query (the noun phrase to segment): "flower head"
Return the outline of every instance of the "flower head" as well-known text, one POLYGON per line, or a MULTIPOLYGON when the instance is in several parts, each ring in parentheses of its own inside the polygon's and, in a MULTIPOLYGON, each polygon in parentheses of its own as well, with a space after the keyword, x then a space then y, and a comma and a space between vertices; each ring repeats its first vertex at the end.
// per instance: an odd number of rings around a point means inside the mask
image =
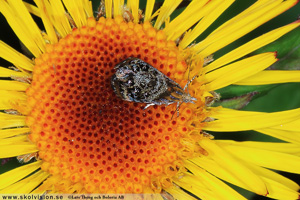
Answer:
MULTIPOLYGON (((121 1, 108 0, 101 4, 97 18, 93 16, 91 2, 87 0, 79 0, 75 2, 69 0, 37 1, 32 5, 19 0, 0 0, 0 10, 21 41, 34 56, 32 60, 2 42, 0 44, 0 56, 15 65, 13 69, 0 68, 0 77, 11 77, 11 81, 1 80, 3 100, 0 105, 4 112, 0 113, 1 158, 17 156, 20 161, 27 162, 34 157, 35 161, 0 175, 0 193, 19 192, 21 185, 28 184, 20 191, 24 193, 49 191, 59 193, 167 193, 175 198, 188 195, 182 188, 200 198, 209 199, 223 197, 243 199, 241 195, 224 183, 221 179, 258 194, 276 198, 286 197, 297 198, 299 185, 269 169, 299 173, 300 158, 289 149, 299 149, 299 142, 281 136, 288 132, 298 133, 296 128, 299 117, 299 109, 273 113, 249 112, 210 106, 220 96, 213 91, 232 84, 247 85, 278 83, 276 72, 262 71, 277 61, 275 52, 268 52, 249 57, 244 56, 282 36, 300 25, 299 21, 271 31, 214 60, 212 54, 294 5, 298 1, 259 1, 215 30, 199 43, 192 43, 234 1, 193 1, 172 22, 168 19, 181 1, 166 0, 158 10, 153 13, 154 1, 147 1, 145 13, 139 10, 139 1, 128 1, 126 5, 121 1), (131 56, 143 61, 173 85, 167 84, 147 70, 152 78, 140 84, 163 85, 164 90, 157 89, 159 95, 150 97, 145 94, 146 101, 129 97, 129 93, 138 96, 148 89, 138 86, 134 89, 123 90, 121 95, 116 94, 116 89, 112 87, 112 78, 116 72, 116 66, 131 56), (215 140, 204 130, 221 132, 253 130, 279 138, 288 143, 243 142, 215 140), (44 30, 40 30, 29 13, 39 16, 43 22, 44 30), (195 101, 183 102, 183 92, 195 101), (283 165, 278 161, 284 161, 289 164, 283 165), (177 90, 171 90, 176 85, 177 90)), ((282 82, 289 82, 293 74, 286 71, 282 82)))

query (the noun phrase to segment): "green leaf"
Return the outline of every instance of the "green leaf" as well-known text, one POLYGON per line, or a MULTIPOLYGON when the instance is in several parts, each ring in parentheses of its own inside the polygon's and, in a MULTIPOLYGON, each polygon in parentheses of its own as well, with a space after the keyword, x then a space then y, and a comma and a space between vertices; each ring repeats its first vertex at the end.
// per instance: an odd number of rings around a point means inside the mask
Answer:
POLYGON ((256 97, 256 98, 264 95, 269 91, 274 88, 278 86, 277 84, 273 84, 271 85, 267 85, 249 86, 231 85, 224 88, 222 88, 216 91, 216 92, 220 94, 222 100, 244 95, 253 92, 255 92, 260 93, 254 97, 256 97))
POLYGON ((244 107, 252 100, 253 96, 257 95, 259 93, 257 92, 252 92, 241 96, 235 97, 229 99, 219 100, 221 101, 217 101, 211 106, 215 107, 220 106, 227 108, 236 109, 242 109, 244 107))
POLYGON ((97 15, 98 9, 100 5, 101 0, 92 0, 92 5, 94 17, 98 16, 97 15))

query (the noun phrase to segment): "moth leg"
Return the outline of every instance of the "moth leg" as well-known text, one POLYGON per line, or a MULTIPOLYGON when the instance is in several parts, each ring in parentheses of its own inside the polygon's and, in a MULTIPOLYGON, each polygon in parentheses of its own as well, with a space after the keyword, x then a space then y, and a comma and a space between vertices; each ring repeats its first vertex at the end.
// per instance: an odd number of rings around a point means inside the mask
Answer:
POLYGON ((179 117, 179 106, 181 105, 178 101, 177 103, 176 109, 177 113, 177 117, 179 117))
POLYGON ((156 105, 153 103, 149 103, 151 104, 147 104, 144 108, 144 110, 151 106, 156 105))
MULTIPOLYGON (((179 108, 183 102, 177 102, 176 108, 177 116, 178 118, 179 116, 179 108)), ((175 113, 175 111, 172 115, 171 120, 172 120, 175 113)))

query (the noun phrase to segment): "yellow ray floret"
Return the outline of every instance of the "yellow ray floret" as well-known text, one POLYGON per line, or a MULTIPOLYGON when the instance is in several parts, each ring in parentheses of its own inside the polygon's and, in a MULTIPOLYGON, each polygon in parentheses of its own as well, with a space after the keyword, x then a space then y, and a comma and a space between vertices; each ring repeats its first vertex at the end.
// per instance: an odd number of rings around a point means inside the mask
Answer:
MULTIPOLYGON (((155 23, 154 28, 159 29, 160 29, 161 26, 165 21, 173 12, 181 2, 183 0, 165 0, 162 6, 161 6, 157 12, 159 12, 157 19, 155 23)), ((156 15, 155 12, 154 15, 156 15)))
POLYGON ((22 179, 39 168, 40 168, 42 161, 39 161, 19 167, 4 173, 0 175, 0 190, 22 179))
POLYGON ((258 194, 263 195, 269 194, 268 193, 267 188, 263 180, 257 175, 240 162, 239 160, 234 157, 229 153, 220 147, 216 142, 211 140, 204 139, 199 142, 199 145, 205 149, 208 153, 209 154, 211 159, 215 160, 217 163, 221 163, 224 168, 230 169, 231 173, 241 182, 251 191, 258 194))
POLYGON ((5 17, 12 28, 16 34, 22 42, 35 57, 37 57, 41 55, 45 50, 45 41, 43 38, 40 30, 32 18, 25 6, 21 0, 9 0, 7 1, 0 1, 0 11, 5 17))
POLYGON ((25 72, 17 71, 9 69, 2 67, 0 67, 0 77, 31 77, 31 75, 25 72))
POLYGON ((20 142, 20 144, 13 144, 1 145, 0 148, 0 158, 14 157, 17 156, 26 154, 31 153, 37 152, 38 150, 35 144, 34 144, 27 142, 20 142))
POLYGON ((285 177, 272 171, 267 169, 248 162, 243 162, 246 166, 257 174, 260 175, 266 184, 269 192, 267 196, 271 198, 278 199, 296 199, 299 195, 298 191, 299 187, 296 183, 285 177))
POLYGON ((17 102, 26 102, 26 94, 22 92, 12 91, 0 90, 0 97, 1 95, 0 104, 0 109, 14 109, 14 104, 17 102))
POLYGON ((191 162, 187 161, 184 166, 194 174, 194 181, 191 180, 190 185, 193 185, 193 182, 205 182, 206 187, 210 189, 211 191, 215 193, 216 197, 220 199, 229 199, 227 200, 236 199, 244 199, 242 200, 246 199, 238 193, 223 182, 209 173, 198 167, 198 166, 191 162))
POLYGON ((258 129, 270 127, 282 124, 288 123, 299 118, 300 116, 300 108, 286 111, 270 113, 251 112, 245 111, 241 111, 226 109, 220 109, 220 114, 218 111, 211 113, 211 117, 218 118, 218 120, 212 121, 207 123, 207 126, 203 129, 213 131, 223 131, 227 132, 232 131, 240 131, 258 129), (227 116, 221 114, 222 110, 228 113, 227 116), (236 116, 228 117, 228 115, 236 113, 236 116))
MULTIPOLYGON (((196 200, 197 199, 193 197, 185 192, 181 189, 177 187, 170 187, 172 188, 167 188, 166 191, 171 194, 172 194, 173 198, 176 199, 192 200, 196 200)), ((214 198, 210 198, 213 200, 214 200, 214 198)), ((194 194, 196 194, 195 192, 194 194)))
POLYGON ((51 21, 51 24, 53 24, 55 28, 55 29, 61 37, 64 37, 69 34, 72 30, 69 20, 63 5, 61 1, 59 0, 54 0, 50 1, 43 1, 43 2, 45 5, 45 10, 48 12, 46 13, 51 21))
POLYGON ((29 176, 22 180, 11 185, 4 189, 5 192, 8 193, 22 193, 26 194, 30 193, 30 192, 44 181, 49 175, 49 174, 41 170, 29 176))
POLYGON ((0 130, 0 139, 6 138, 18 135, 26 134, 29 133, 30 129, 28 128, 17 128, 13 129, 10 129, 0 130))
POLYGON ((15 91, 25 91, 30 85, 30 84, 17 81, 10 81, 4 80, 0 80, 0 90, 6 90, 10 91, 8 90, 15 91))
POLYGON ((250 57, 226 66, 222 68, 216 70, 207 74, 206 73, 205 79, 208 84, 206 85, 207 89, 207 90, 211 91, 225 87, 245 78, 255 74, 268 67, 277 61, 275 53, 269 52, 270 53, 265 53, 250 57))
POLYGON ((120 0, 114 0, 113 3, 113 13, 114 17, 119 16, 122 14, 123 6, 124 2, 123 2, 120 0))
POLYGON ((0 128, 6 128, 13 127, 24 126, 26 125, 25 120, 25 116, 20 116, 8 114, 0 113, 0 128))
POLYGON ((300 82, 300 71, 294 71, 288 70, 290 71, 278 70, 270 70, 266 71, 262 71, 254 75, 244 79, 235 83, 237 85, 256 85, 275 84, 279 83, 296 82, 300 82))
POLYGON ((105 3, 105 13, 107 18, 112 18, 112 0, 106 0, 105 3))
POLYGON ((128 1, 128 6, 130 7, 133 17, 135 23, 138 23, 139 21, 139 0, 128 0, 127 3, 128 1))
POLYGON ((281 130, 285 130, 298 132, 300 129, 300 119, 298 119, 300 118, 296 119, 287 123, 282 123, 279 125, 272 127, 270 128, 273 128, 281 130))
POLYGON ((17 144, 28 144, 29 140, 27 136, 28 135, 20 135, 12 137, 3 139, 0 140, 0 145, 8 145, 12 144, 10 145, 17 144))
POLYGON ((281 0, 265 2, 265 4, 258 7, 249 12, 245 9, 246 14, 242 17, 237 16, 228 21, 225 25, 222 26, 212 33, 206 38, 193 47, 196 52, 200 52, 205 57, 212 54, 218 50, 231 43, 237 39, 248 33, 262 24, 268 21, 286 10, 294 5, 298 1, 294 0, 283 1, 281 0), (237 17, 238 19, 238 23, 235 22, 237 17))
POLYGON ((269 194, 267 196, 271 198, 278 199, 298 199, 299 195, 300 194, 296 191, 291 190, 291 189, 284 185, 280 183, 267 178, 262 177, 264 178, 263 179, 267 185, 269 194))
POLYGON ((184 48, 186 47, 201 34, 218 18, 234 1, 235 0, 226 0, 228 1, 223 1, 219 2, 219 4, 215 6, 210 8, 205 8, 210 12, 207 12, 207 13, 190 32, 187 32, 182 40, 179 45, 180 47, 184 48))
POLYGON ((243 180, 238 179, 238 176, 235 175, 230 168, 223 167, 222 164, 220 164, 208 157, 204 156, 205 157, 198 157, 191 159, 191 162, 195 163, 198 166, 204 169, 218 177, 228 182, 238 186, 245 189, 250 190, 250 188, 245 184, 243 180))
POLYGON ((20 69, 25 69, 29 71, 31 71, 33 70, 34 62, 22 54, 18 52, 14 49, 6 44, 2 41, 0 41, 0 56, 4 59, 10 62, 20 69))
POLYGON ((224 149, 225 149, 240 159, 260 166, 272 169, 284 171, 294 173, 300 173, 300 157, 289 154, 278 152, 263 149, 247 147, 237 142, 237 143, 229 145, 229 144, 220 143, 217 141, 215 142, 224 149))
MULTIPOLYGON (((39 8, 33 5, 26 2, 23 2, 27 10, 32 14, 39 17, 41 16, 41 13, 39 8)), ((36 3, 37 1, 37 0, 34 2, 36 3)))
POLYGON ((145 22, 151 20, 151 17, 153 10, 155 2, 155 0, 147 0, 146 8, 145 13, 144 20, 145 22))
MULTIPOLYGON (((217 200, 220 198, 213 192, 215 191, 211 191, 209 188, 205 187, 206 186, 200 183, 202 182, 196 179, 195 175, 189 173, 185 173, 185 175, 178 180, 173 181, 179 186, 190 192, 195 195, 201 199, 208 199, 217 200)), ((183 197, 182 199, 184 199, 183 197)))
POLYGON ((214 7, 216 7, 216 5, 220 3, 219 0, 215 1, 212 1, 208 3, 207 1, 193 1, 184 9, 182 13, 181 13, 173 20, 163 29, 167 36, 168 35, 168 40, 175 40, 182 34, 186 31, 193 25, 197 22, 204 16, 211 12, 214 7))
POLYGON ((271 170, 267 169, 263 167, 258 166, 254 164, 252 164, 248 162, 244 162, 244 164, 257 174, 265 178, 271 179, 272 180, 285 186, 291 190, 293 190, 295 193, 298 189, 299 191, 299 185, 293 181, 271 170))
MULTIPOLYGON (((256 174, 261 177, 261 178, 265 183, 267 187, 268 191, 268 196, 278 199, 282 199, 282 195, 287 195, 287 197, 293 197, 298 194, 297 191, 299 187, 296 183, 285 177, 272 171, 256 165, 241 161, 240 162, 256 174), (280 191, 273 191, 274 185, 270 186, 269 182, 273 183, 278 186, 285 189, 280 191)), ((213 174, 219 178, 223 179, 230 183, 238 186, 245 189, 250 190, 245 184, 237 179, 233 174, 231 168, 226 168, 221 164, 217 162, 206 157, 200 157, 196 158, 193 158, 191 161, 198 165, 202 168, 213 174)), ((294 199, 296 198, 289 198, 294 199)))
POLYGON ((84 3, 85 5, 86 0, 77 0, 75 4, 73 0, 63 0, 63 2, 67 10, 72 18, 72 19, 78 28, 82 27, 82 26, 86 25, 87 21, 87 14, 83 8, 84 8, 84 3))
POLYGON ((251 141, 239 142, 228 140, 218 140, 218 143, 222 144, 233 145, 238 145, 246 147, 262 149, 277 152, 287 153, 291 154, 300 152, 300 146, 295 144, 287 143, 269 142, 257 142, 251 141))
POLYGON ((45 4, 45 2, 41 0, 35 0, 35 4, 38 6, 36 7, 30 4, 25 4, 28 9, 29 12, 40 17, 43 22, 47 36, 48 43, 54 44, 58 42, 58 40, 53 24, 52 24, 47 10, 45 4), (38 10, 38 13, 35 12, 35 10, 38 10), (42 11, 44 12, 39 12, 42 11))
POLYGON ((245 18, 245 17, 253 15, 260 10, 266 9, 264 10, 266 10, 271 6, 277 5, 281 3, 283 1, 281 0, 259 0, 254 3, 249 7, 245 10, 229 20, 228 20, 223 24, 220 26, 215 30, 211 33, 213 34, 222 30, 236 23, 241 23, 239 22, 245 18))
POLYGON ((300 20, 298 20, 298 21, 276 29, 271 31, 256 38, 237 48, 224 55, 213 62, 204 67, 204 72, 206 73, 216 69, 227 64, 244 56, 274 41, 279 38, 283 35, 292 30, 296 28, 300 25, 300 20))
POLYGON ((299 146, 300 142, 300 131, 294 131, 282 130, 274 128, 266 128, 262 129, 254 130, 257 131, 266 135, 268 135, 279 139, 285 141, 292 143, 298 144, 299 146))

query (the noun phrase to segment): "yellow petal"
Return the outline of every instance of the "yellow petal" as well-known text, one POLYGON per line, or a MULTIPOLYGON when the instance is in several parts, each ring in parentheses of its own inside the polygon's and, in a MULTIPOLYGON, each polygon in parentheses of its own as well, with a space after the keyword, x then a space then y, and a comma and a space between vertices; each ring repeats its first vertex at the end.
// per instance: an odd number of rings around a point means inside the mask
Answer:
MULTIPOLYGON (((202 12, 207 12, 207 13, 197 24, 190 32, 187 32, 182 40, 179 45, 180 47, 184 48, 188 46, 190 44, 212 24, 234 1, 235 0, 228 0, 226 1, 220 1, 218 5, 211 7, 211 9, 207 8, 207 5, 205 8, 202 12)), ((191 16, 192 20, 195 16, 191 16)), ((185 20, 181 23, 185 24, 185 20)), ((209 1, 210 3, 214 1, 209 1)), ((186 21, 190 21, 189 19, 186 21)))
POLYGON ((3 146, 1 145, 5 145, 7 146, 11 144, 11 145, 18 144, 18 145, 21 144, 28 144, 29 140, 27 135, 20 135, 12 137, 8 138, 5 138, 0 140, 0 145, 3 146))
POLYGON ((26 154, 37 152, 38 150, 36 146, 36 145, 33 144, 28 142, 27 143, 23 142, 19 144, 13 144, 1 145, 0 148, 0 158, 4 158, 13 157, 26 154))
POLYGON ((242 13, 228 21, 217 29, 206 38, 192 48, 197 52, 201 52, 201 55, 205 57, 210 55, 227 45, 240 38, 244 35, 283 12, 297 3, 297 0, 290 0, 286 1, 278 0, 273 0, 271 1, 258 1, 259 6, 255 5, 255 4, 250 7, 242 13))
POLYGON ((214 176, 210 174, 194 164, 195 163, 189 162, 188 161, 185 163, 185 167, 189 170, 195 175, 194 177, 194 181, 191 181, 191 184, 198 181, 201 182, 205 182, 205 183, 215 194, 220 199, 226 199, 230 200, 235 199, 244 199, 242 200, 246 199, 226 184, 214 176))
POLYGON ((22 179, 39 168, 40 168, 42 161, 39 161, 19 167, 4 173, 0 175, 0 189, 2 189, 22 179))
POLYGON ((0 77, 29 77, 29 74, 25 72, 21 72, 5 68, 4 67, 0 67, 0 77))
POLYGON ((207 1, 193 1, 184 9, 182 13, 181 13, 164 28, 164 31, 168 37, 169 40, 175 40, 179 37, 192 26, 205 16, 210 12, 216 7, 218 7, 218 4, 220 4, 220 0, 210 1, 205 0, 207 1))
POLYGON ((229 145, 236 145, 246 147, 262 149, 277 152, 287 153, 291 154, 295 153, 300 152, 300 146, 296 144, 287 143, 271 142, 258 142, 250 141, 238 142, 230 140, 217 140, 217 143, 229 145))
POLYGON ((159 9, 158 11, 159 13, 157 19, 155 23, 154 28, 159 29, 160 29, 161 26, 165 21, 173 12, 181 2, 183 0, 165 0, 163 4, 159 9))
POLYGON ((54 26, 56 31, 58 32, 61 37, 64 37, 68 35, 72 30, 70 23, 66 14, 66 12, 62 3, 61 0, 53 0, 51 1, 43 1, 45 8, 48 13, 49 18, 54 26))
POLYGON ((27 71, 31 71, 33 70, 34 62, 22 54, 18 52, 14 49, 6 44, 2 41, 0 41, 0 57, 10 62, 19 68, 29 70, 27 71))
MULTIPOLYGON (((276 29, 271 31, 256 38, 237 48, 224 55, 213 62, 204 67, 204 72, 206 73, 216 69, 242 57, 274 41, 283 35, 299 26, 300 24, 300 20, 298 20, 298 21, 276 29)), ((256 75, 250 77, 248 78, 254 77, 263 72, 261 72, 256 75)))
POLYGON ((45 41, 43 38, 40 30, 36 24, 33 20, 31 16, 21 0, 10 0, 6 1, 0 1, 0 12, 4 15, 10 26, 18 37, 22 42, 35 57, 37 57, 41 55, 45 50, 45 41))
POLYGON ((5 138, 11 137, 13 136, 25 134, 29 133, 30 129, 28 128, 16 128, 14 129, 10 129, 0 130, 0 139, 5 138))
POLYGON ((23 2, 27 10, 32 14, 39 17, 41 16, 40 9, 39 9, 35 6, 26 2, 23 2))
POLYGON ((257 85, 274 84, 281 83, 296 82, 300 82, 300 71, 292 70, 294 71, 274 70, 268 70, 266 71, 262 71, 252 76, 246 78, 235 83, 237 85, 257 85))
POLYGON ((87 16, 84 9, 84 1, 82 0, 77 0, 75 4, 73 0, 63 0, 63 2, 65 6, 72 18, 72 19, 76 25, 76 27, 80 28, 81 27, 87 24, 87 16))
POLYGON ((209 158, 205 156, 202 157, 198 157, 191 159, 191 162, 195 163, 197 165, 206 170, 215 176, 225 181, 247 190, 251 190, 251 188, 244 183, 248 181, 248 180, 239 179, 239 178, 238 174, 232 173, 232 171, 230 168, 224 167, 223 167, 222 163, 218 163, 218 162, 209 158))
POLYGON ((272 128, 281 130, 285 130, 297 132, 300 130, 300 119, 295 119, 297 120, 294 120, 290 122, 286 123, 282 123, 279 125, 272 127, 272 128))
POLYGON ((107 18, 112 18, 112 0, 106 0, 105 3, 105 12, 107 13, 105 13, 107 18))
POLYGON ((181 189, 177 187, 172 187, 164 189, 174 197, 174 199, 178 199, 179 200, 179 199, 190 200, 195 200, 197 199, 193 197, 185 192, 181 189))
MULTIPOLYGON (((247 115, 247 111, 241 111, 233 110, 230 112, 238 114, 232 117, 228 117, 221 115, 216 114, 218 113, 211 113, 211 117, 217 118, 219 119, 211 122, 207 122, 204 128, 205 130, 216 131, 223 131, 227 132, 234 131, 240 131, 257 129, 266 128, 283 124, 290 122, 300 117, 300 109, 295 109, 291 110, 271 113, 249 112, 247 115)), ((225 110, 230 110, 229 108, 225 110)))
MULTIPOLYGON (((123 8, 124 2, 123 2, 120 0, 115 0, 113 1, 113 5, 114 13, 113 11, 114 17, 118 16, 122 14, 122 10, 123 8)), ((147 2, 148 4, 148 1, 147 2)))
POLYGON ((213 141, 206 139, 202 139, 199 143, 200 146, 205 149, 208 153, 210 158, 214 160, 218 163, 222 163, 222 166, 225 168, 230 169, 231 173, 238 179, 242 182, 253 192, 262 195, 266 195, 268 192, 265 184, 263 180, 254 173, 226 151, 218 145, 213 141))
POLYGON ((297 192, 299 189, 299 185, 287 178, 273 171, 267 169, 247 162, 243 162, 246 166, 262 178, 266 184, 269 192, 267 196, 268 197, 276 199, 297 199, 296 197, 300 194, 297 192))
POLYGON ((299 197, 299 193, 296 191, 294 191, 284 185, 279 182, 277 182, 267 178, 263 178, 268 188, 269 195, 268 193, 267 197, 268 197, 276 199, 298 199, 299 197))
POLYGON ((22 193, 26 194, 31 193, 31 191, 43 182, 49 175, 49 174, 41 170, 37 172, 33 174, 32 174, 24 179, 9 186, 1 191, 1 193, 13 194, 18 193, 18 194, 22 193))
POLYGON ((14 127, 23 126, 27 125, 25 123, 25 116, 20 116, 8 114, 0 113, 0 128, 5 128, 14 127))
POLYGON ((25 91, 30 85, 27 83, 20 82, 18 81, 14 81, 0 80, 0 90, 6 90, 21 91, 25 91))
POLYGON ((151 19, 151 17, 153 10, 155 2, 155 0, 147 0, 145 15, 144 19, 145 23, 146 21, 150 21, 151 19))
POLYGON ((271 52, 272 53, 265 53, 250 57, 226 66, 222 68, 216 70, 205 75, 205 79, 208 83, 206 86, 208 91, 211 91, 219 89, 234 83, 245 78, 255 74, 265 69, 277 61, 276 56, 276 54, 271 52))
MULTIPOLYGON (((185 173, 185 174, 180 180, 176 180, 174 181, 176 184, 177 185, 191 193, 197 196, 198 198, 203 199, 218 200, 219 198, 213 191, 203 185, 201 185, 202 180, 196 179, 198 178, 194 175, 189 173, 185 173)), ((183 198, 178 198, 181 199, 185 199, 183 198)))
POLYGON ((36 7, 30 4, 25 4, 28 9, 30 13, 34 14, 40 17, 43 22, 43 24, 44 26, 48 37, 47 38, 51 44, 54 44, 58 42, 58 37, 56 33, 53 25, 51 22, 49 14, 47 10, 44 2, 40 0, 35 0, 35 4, 38 6, 36 7), (34 9, 37 9, 38 13, 35 13, 34 9), (44 12, 39 12, 42 11, 44 12))
POLYGON ((266 178, 273 181, 283 185, 289 189, 290 190, 296 191, 299 189, 299 185, 293 181, 271 170, 247 162, 247 163, 244 162, 245 165, 258 175, 264 178, 266 178))
MULTIPOLYGON (((0 97, 1 95, 0 104, 0 109, 14 109, 13 104, 14 103, 20 101, 25 102, 26 100, 26 94, 24 92, 12 91, 0 90, 0 97)), ((0 119, 1 121, 1 117, 0 119)))
POLYGON ((300 133, 298 130, 297 132, 293 131, 283 130, 272 128, 263 128, 265 129, 260 129, 254 130, 266 135, 270 135, 271 136, 279 139, 285 141, 293 143, 300 145, 300 133))
POLYGON ((135 23, 138 23, 139 21, 139 0, 129 0, 127 1, 130 6, 133 17, 135 23))
POLYGON ((262 149, 247 147, 239 145, 227 145, 219 143, 218 144, 224 149, 225 149, 240 159, 254 164, 268 168, 294 173, 300 173, 300 157, 284 153, 271 151, 262 149))

